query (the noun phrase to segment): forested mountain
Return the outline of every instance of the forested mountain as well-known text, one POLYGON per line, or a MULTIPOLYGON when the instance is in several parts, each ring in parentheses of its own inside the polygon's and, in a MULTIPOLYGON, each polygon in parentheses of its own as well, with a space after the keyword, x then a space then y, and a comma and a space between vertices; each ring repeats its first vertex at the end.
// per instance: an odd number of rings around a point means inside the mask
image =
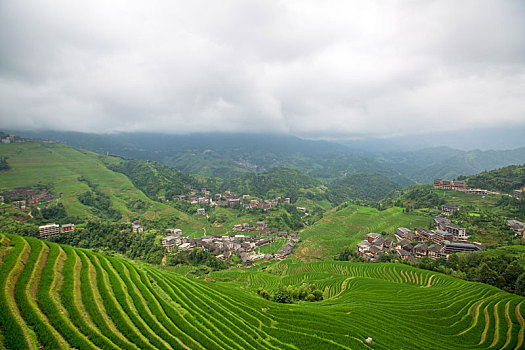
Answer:
POLYGON ((329 186, 327 197, 330 202, 334 204, 338 204, 351 199, 360 199, 377 201, 382 199, 387 195, 393 191, 401 188, 400 184, 382 175, 374 174, 358 173, 360 174, 353 174, 337 180, 329 186))
POLYGON ((511 193, 513 190, 522 189, 525 185, 525 164, 523 165, 514 165, 478 174, 468 177, 467 182, 468 186, 474 188, 481 188, 493 191, 499 191, 507 193, 511 193))
POLYGON ((198 188, 205 187, 213 191, 217 190, 219 186, 214 178, 204 178, 198 179, 194 176, 186 174, 175 169, 161 164, 155 161, 148 161, 150 162, 128 159, 122 159, 115 157, 101 157, 103 161, 109 169, 124 174, 132 181, 134 185, 152 199, 156 200, 160 197, 170 198, 174 195, 181 194, 185 194, 189 192, 189 185, 193 188, 198 188))
POLYGON ((525 148, 520 148, 512 150, 484 151, 478 150, 466 151, 462 151, 446 147, 438 147, 409 152, 401 152, 382 154, 375 158, 378 160, 383 160, 385 165, 394 169, 403 175, 411 179, 420 183, 431 183, 434 178, 452 179, 462 175, 472 175, 483 171, 487 171, 514 164, 523 164, 525 161, 525 148))
POLYGON ((5 145, 0 145, 0 157, 9 157, 10 169, 2 173, 0 192, 10 191, 17 187, 45 187, 54 199, 40 205, 42 210, 33 209, 32 214, 37 220, 40 216, 43 221, 53 219, 60 223, 75 222, 97 219, 116 221, 125 221, 155 217, 159 220, 178 221, 180 226, 195 227, 195 222, 191 217, 174 208, 147 197, 142 191, 153 193, 163 186, 161 179, 169 179, 170 186, 186 181, 185 174, 172 174, 168 171, 162 172, 160 168, 156 178, 141 179, 137 174, 143 173, 140 169, 148 165, 143 162, 137 163, 130 161, 126 167, 124 163, 120 166, 133 176, 128 177, 121 173, 110 170, 106 165, 112 163, 116 166, 121 160, 117 158, 104 156, 88 151, 61 144, 28 142, 5 145), (54 215, 45 215, 48 211, 54 215), (140 189, 133 182, 141 185, 140 189))
POLYGON ((108 153, 141 160, 154 160, 189 174, 198 174, 210 177, 233 178, 247 172, 262 172, 275 167, 291 168, 327 183, 350 174, 363 173, 374 173, 383 175, 403 185, 408 185, 414 183, 381 160, 377 161, 345 146, 325 141, 304 140, 291 135, 255 134, 208 134, 174 135, 132 133, 109 135, 74 133, 46 132, 31 133, 25 131, 24 135, 59 140, 68 144, 104 154, 108 153))
POLYGON ((264 198, 281 196, 290 198, 294 201, 301 196, 315 197, 316 195, 321 200, 324 196, 324 192, 319 181, 301 173, 297 170, 284 168, 273 168, 268 171, 261 173, 247 173, 240 176, 238 178, 225 180, 221 187, 221 190, 228 190, 240 194, 252 194, 264 198))

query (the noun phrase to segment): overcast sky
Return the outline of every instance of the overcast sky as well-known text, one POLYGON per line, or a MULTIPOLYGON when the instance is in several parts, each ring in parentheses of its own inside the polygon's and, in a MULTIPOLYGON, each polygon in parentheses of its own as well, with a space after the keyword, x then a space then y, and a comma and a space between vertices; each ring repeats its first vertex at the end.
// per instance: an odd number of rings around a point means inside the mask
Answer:
POLYGON ((176 133, 218 131, 278 132, 318 138, 340 138, 362 136, 385 137, 441 130, 451 130, 508 125, 525 128, 525 1, 442 1, 324 1, 134 0, 0 0, 0 128, 21 129, 54 129, 90 132, 147 131, 176 133))

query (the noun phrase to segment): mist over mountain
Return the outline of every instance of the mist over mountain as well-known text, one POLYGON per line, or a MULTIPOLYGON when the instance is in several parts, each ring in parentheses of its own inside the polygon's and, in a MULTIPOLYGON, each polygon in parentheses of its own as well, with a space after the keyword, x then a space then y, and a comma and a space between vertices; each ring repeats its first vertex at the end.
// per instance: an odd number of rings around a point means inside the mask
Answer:
POLYGON ((182 135, 142 133, 90 134, 84 133, 48 131, 21 131, 19 135, 56 140, 103 154, 108 153, 141 160, 155 160, 189 174, 197 174, 225 178, 232 178, 247 172, 260 172, 276 167, 292 168, 327 183, 349 175, 362 174, 380 174, 404 187, 413 183, 430 183, 434 177, 453 178, 462 175, 469 175, 513 164, 523 164, 525 160, 525 147, 512 150, 467 151, 445 146, 425 148, 416 150, 404 149, 394 143, 389 147, 379 145, 367 149, 364 142, 345 145, 336 142, 320 140, 309 140, 290 135, 235 133, 207 133, 182 135))

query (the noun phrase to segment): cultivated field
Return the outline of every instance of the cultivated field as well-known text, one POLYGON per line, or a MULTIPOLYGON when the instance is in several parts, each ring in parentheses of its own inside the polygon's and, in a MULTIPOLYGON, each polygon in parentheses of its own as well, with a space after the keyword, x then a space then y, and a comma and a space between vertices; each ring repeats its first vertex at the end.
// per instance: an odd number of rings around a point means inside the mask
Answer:
POLYGON ((303 242, 298 246, 294 253, 294 257, 305 258, 321 258, 332 257, 342 251, 347 247, 354 249, 356 244, 364 238, 366 234, 371 232, 382 233, 392 236, 398 226, 403 226, 412 229, 417 226, 428 227, 432 220, 432 217, 421 215, 404 213, 401 208, 394 207, 383 211, 379 211, 373 208, 354 205, 351 205, 339 211, 331 211, 325 215, 325 217, 301 233, 301 238, 303 242))
POLYGON ((263 349, 471 349, 475 348, 514 349, 523 348, 525 325, 525 299, 483 284, 472 283, 435 273, 395 264, 374 264, 325 261, 307 263, 286 261, 249 268, 230 270, 214 273, 209 281, 196 280, 148 266, 34 239, 11 235, 0 235, 0 347, 11 349, 72 349, 263 349), (324 291, 325 300, 317 303, 279 304, 264 300, 253 291, 260 288, 274 291, 282 284, 297 285, 304 282, 314 283, 324 291), (367 337, 373 337, 373 344, 364 343, 367 337))
POLYGON ((127 177, 106 168, 95 153, 61 144, 47 144, 34 142, 0 145, 0 156, 6 156, 11 169, 1 173, 0 190, 10 190, 16 187, 34 186, 40 184, 52 186, 55 194, 62 193, 60 201, 65 206, 68 216, 93 217, 97 215, 88 207, 79 202, 77 196, 89 190, 89 186, 78 178, 83 177, 96 186, 98 190, 108 195, 111 200, 111 208, 118 210, 123 216, 123 220, 128 220, 136 218, 143 218, 151 220, 159 220, 163 218, 176 217, 181 220, 181 228, 191 228, 196 229, 200 226, 190 217, 168 206, 151 200, 135 187, 127 177), (147 209, 139 211, 131 210, 127 204, 136 200, 140 200, 148 203, 147 209))

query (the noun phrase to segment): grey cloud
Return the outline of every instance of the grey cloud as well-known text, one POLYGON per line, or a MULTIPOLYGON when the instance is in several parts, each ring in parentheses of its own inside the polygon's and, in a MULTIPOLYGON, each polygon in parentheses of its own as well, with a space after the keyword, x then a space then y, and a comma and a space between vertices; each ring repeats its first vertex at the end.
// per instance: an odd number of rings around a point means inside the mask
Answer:
POLYGON ((517 1, 431 1, 427 2, 267 1, 106 1, 79 2, 42 0, 32 2, 4 0, 0 4, 0 120, 2 127, 16 129, 56 129, 92 132, 130 131, 193 132, 220 131, 280 132, 319 137, 339 137, 364 135, 380 137, 469 128, 473 126, 525 125, 525 117, 525 3, 517 1))

